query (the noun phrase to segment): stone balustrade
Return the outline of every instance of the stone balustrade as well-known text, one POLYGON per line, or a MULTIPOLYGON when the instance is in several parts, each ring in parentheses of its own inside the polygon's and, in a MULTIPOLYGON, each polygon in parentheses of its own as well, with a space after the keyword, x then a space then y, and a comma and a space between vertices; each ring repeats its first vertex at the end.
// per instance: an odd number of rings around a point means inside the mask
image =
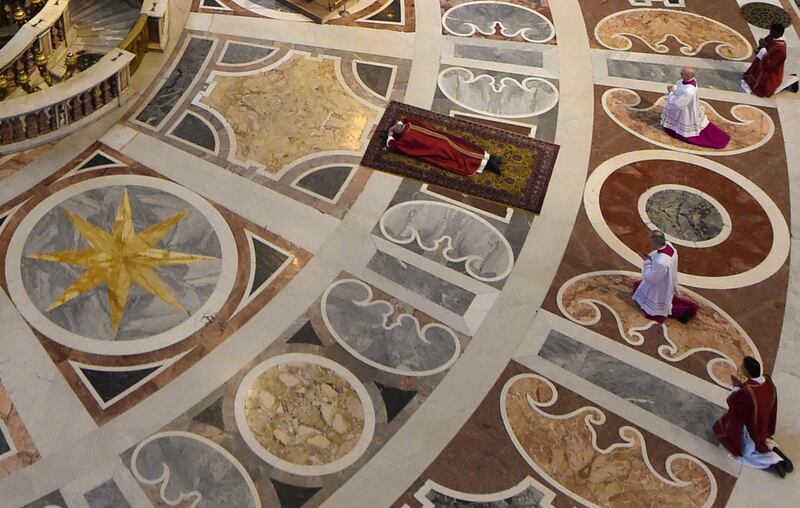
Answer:
POLYGON ((75 35, 70 22, 68 5, 70 0, 49 0, 31 19, 22 25, 12 39, 0 49, 0 81, 5 78, 6 89, 0 88, 0 95, 6 95, 11 93, 19 86, 25 86, 37 71, 36 58, 37 53, 41 52, 52 61, 56 61, 62 57, 70 41, 74 40, 75 35))
POLYGON ((136 56, 132 53, 116 48, 91 67, 72 78, 40 92, 19 97, 9 101, 0 102, 0 155, 8 154, 53 141, 77 130, 107 114, 124 102, 130 79, 130 66, 136 56))

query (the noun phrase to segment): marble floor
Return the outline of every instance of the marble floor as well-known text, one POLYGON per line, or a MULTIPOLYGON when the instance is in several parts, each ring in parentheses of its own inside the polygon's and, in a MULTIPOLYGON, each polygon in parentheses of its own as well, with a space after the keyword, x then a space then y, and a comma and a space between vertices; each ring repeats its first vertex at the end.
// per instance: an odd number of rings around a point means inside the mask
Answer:
MULTIPOLYGON (((728 458, 710 428, 724 410, 732 373, 745 355, 760 359, 779 391, 777 443, 800 461, 800 337, 800 222, 800 163, 800 96, 785 92, 767 100, 742 93, 736 83, 764 31, 740 16, 745 0, 367 0, 348 2, 349 15, 316 25, 276 0, 171 0, 170 40, 165 52, 147 54, 123 110, 71 137, 0 160, 0 508, 235 507, 332 508, 511 507, 795 507, 800 505, 800 474, 781 479, 773 473, 743 468, 728 458), (369 169, 360 161, 385 108, 392 100, 561 145, 542 210, 535 214, 369 169), (628 297, 648 242, 647 227, 663 229, 680 252, 682 292, 701 306, 694 321, 656 323, 643 317, 628 297), (703 109, 733 137, 726 150, 708 151, 672 139, 657 128, 665 88, 686 64, 696 67, 703 109), (113 277, 101 264, 123 252, 127 260, 113 277)), ((788 72, 800 72, 800 23, 787 30, 788 72)), ((764 0, 787 10, 797 24, 800 10, 792 0, 764 0)))

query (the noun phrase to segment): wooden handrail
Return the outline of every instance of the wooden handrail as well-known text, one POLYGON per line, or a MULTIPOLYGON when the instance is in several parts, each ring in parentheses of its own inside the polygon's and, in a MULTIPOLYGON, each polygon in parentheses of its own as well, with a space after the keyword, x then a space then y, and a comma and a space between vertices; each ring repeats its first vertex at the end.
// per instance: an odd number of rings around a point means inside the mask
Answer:
POLYGON ((137 21, 131 29, 126 37, 117 47, 122 50, 131 52, 136 56, 131 63, 131 74, 135 73, 144 57, 147 52, 148 34, 148 16, 145 14, 140 14, 137 21))

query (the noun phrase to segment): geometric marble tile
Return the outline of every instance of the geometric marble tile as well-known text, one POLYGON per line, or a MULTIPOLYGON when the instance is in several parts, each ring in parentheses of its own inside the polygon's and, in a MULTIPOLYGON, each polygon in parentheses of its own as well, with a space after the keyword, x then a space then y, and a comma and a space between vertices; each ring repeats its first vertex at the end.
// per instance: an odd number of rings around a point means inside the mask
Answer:
POLYGON ((84 494, 85 499, 90 508, 130 508, 131 506, 113 479, 110 479, 89 491, 84 494))

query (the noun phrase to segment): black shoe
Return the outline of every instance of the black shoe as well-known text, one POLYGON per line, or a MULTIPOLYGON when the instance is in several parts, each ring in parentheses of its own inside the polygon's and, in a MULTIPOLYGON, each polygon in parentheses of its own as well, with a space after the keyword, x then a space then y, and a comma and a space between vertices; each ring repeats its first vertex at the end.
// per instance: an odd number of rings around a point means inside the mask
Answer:
POLYGON ((791 473, 793 470, 793 462, 777 447, 775 447, 771 450, 783 459, 784 468, 787 473, 791 473))
POLYGON ((785 478, 786 472, 783 461, 777 463, 770 466, 770 469, 776 472, 781 478, 785 478))

